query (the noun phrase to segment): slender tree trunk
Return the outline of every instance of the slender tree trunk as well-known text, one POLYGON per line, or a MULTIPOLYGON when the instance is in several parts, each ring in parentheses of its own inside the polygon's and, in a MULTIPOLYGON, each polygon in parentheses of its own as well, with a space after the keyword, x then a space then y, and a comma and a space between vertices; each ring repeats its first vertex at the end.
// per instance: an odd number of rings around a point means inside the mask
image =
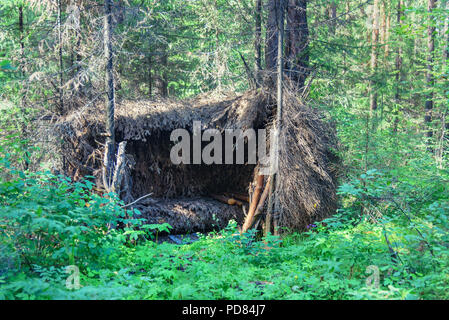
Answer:
MULTIPOLYGON (((387 3, 383 0, 381 7, 380 17, 382 22, 381 27, 381 31, 380 36, 381 40, 380 42, 384 48, 384 55, 385 59, 388 56, 389 52, 389 45, 388 43, 389 39, 390 19, 390 15, 388 11, 387 3)), ((386 59, 385 62, 387 62, 386 59)))
MULTIPOLYGON (((445 41, 444 60, 444 64, 446 69, 446 73, 449 73, 449 18, 447 18, 446 21, 446 30, 445 34, 446 36, 445 41)), ((449 143, 449 117, 446 112, 445 135, 446 144, 447 143, 449 143)), ((447 1, 446 4, 446 9, 449 10, 449 1, 447 1)), ((447 105, 446 108, 449 108, 447 105)))
POLYGON ((107 94, 106 99, 107 99, 106 116, 106 139, 105 154, 103 174, 103 184, 108 191, 112 183, 113 167, 115 152, 115 126, 114 122, 115 102, 113 63, 112 40, 112 15, 111 10, 112 4, 112 0, 104 0, 104 51, 106 63, 106 90, 107 94))
MULTIPOLYGON (((277 31, 278 35, 277 56, 277 109, 275 125, 276 134, 274 143, 278 147, 274 149, 279 152, 279 135, 282 128, 283 97, 283 68, 284 64, 283 59, 284 35, 284 24, 285 0, 280 0, 278 11, 278 26, 277 31)), ((279 163, 277 155, 271 158, 271 169, 272 167, 271 173, 273 176, 272 183, 270 185, 269 200, 265 228, 266 226, 265 233, 270 232, 271 227, 272 209, 274 203, 274 213, 273 217, 274 225, 277 226, 276 220, 280 210, 279 199, 276 194, 279 190, 279 186, 280 182, 278 174, 276 173, 279 163)), ((273 232, 277 233, 276 228, 273 232)))
POLYGON ((391 16, 388 12, 386 19, 386 23, 385 38, 385 58, 387 58, 389 56, 390 52, 389 53, 390 48, 389 44, 390 36, 391 18, 391 16))
MULTIPOLYGON (((433 100, 433 88, 434 84, 433 69, 433 63, 435 43, 434 32, 435 34, 435 28, 433 16, 433 12, 436 6, 436 0, 428 0, 428 8, 429 18, 427 30, 427 37, 428 35, 427 43, 428 51, 427 64, 427 68, 426 81, 428 92, 426 97, 425 108, 425 115, 424 122, 428 128, 426 134, 429 139, 433 136, 433 131, 431 127, 432 118, 433 100)), ((430 141, 427 142, 430 143, 430 141)))
POLYGON ((386 5, 384 1, 383 0, 379 7, 380 13, 379 11, 379 15, 380 31, 379 29, 380 35, 380 43, 383 47, 385 45, 386 27, 386 5))
MULTIPOLYGON (((438 149, 436 151, 436 158, 439 163, 441 169, 442 168, 444 155, 448 145, 449 141, 449 108, 446 104, 445 109, 446 110, 442 110, 441 119, 441 132, 438 149)), ((449 66, 448 62, 449 56, 449 18, 447 18, 445 22, 444 31, 443 29, 444 39, 445 43, 443 53, 443 65, 446 75, 449 71, 449 66)), ((446 10, 449 10, 449 1, 446 1, 446 10)), ((448 95, 446 93, 446 100, 448 95)))
MULTIPOLYGON (((24 39, 24 27, 23 10, 23 6, 19 6, 19 19, 18 24, 19 22, 20 44, 20 70, 21 78, 24 79, 25 75, 24 39)), ((28 143, 24 143, 23 147, 25 151, 25 155, 23 160, 23 164, 24 170, 28 170, 30 164, 29 159, 30 155, 28 149, 28 143)), ((23 85, 20 91, 21 101, 21 108, 24 116, 27 117, 27 112, 25 108, 25 91, 23 85)), ((21 133, 24 139, 27 135, 26 124, 25 120, 21 128, 21 133)))
POLYGON ((72 3, 74 7, 72 8, 74 17, 73 19, 74 25, 74 40, 72 46, 72 77, 76 76, 80 70, 80 65, 81 57, 80 53, 81 45, 81 12, 79 4, 76 1, 72 3))
POLYGON ((19 22, 20 42, 20 70, 23 77, 24 75, 24 29, 23 10, 23 6, 20 6, 19 9, 19 22))
MULTIPOLYGON (((393 132, 397 132, 399 120, 399 110, 398 110, 400 103, 401 98, 400 95, 402 76, 402 44, 398 42, 397 46, 396 55, 395 67, 396 71, 395 78, 395 94, 394 98, 396 106, 394 113, 394 119, 393 132)), ((402 0, 399 0, 397 6, 397 26, 401 27, 403 21, 401 20, 403 8, 402 7, 402 0)))
POLYGON ((309 73, 309 55, 308 51, 309 39, 309 34, 307 18, 307 0, 288 0, 287 19, 288 39, 286 39, 286 53, 288 71, 287 73, 290 79, 296 86, 298 88, 304 87, 305 81, 309 73))
MULTIPOLYGON (((18 24, 19 22, 20 43, 20 72, 22 79, 23 79, 25 75, 24 46, 24 27, 23 10, 23 6, 19 6, 19 17, 18 24)), ((21 104, 22 108, 24 107, 25 97, 25 91, 22 86, 21 93, 21 104)))
POLYGON ((377 69, 378 61, 378 57, 377 48, 379 40, 379 0, 374 0, 373 13, 372 35, 371 52, 371 60, 370 64, 371 70, 370 96, 370 110, 373 114, 373 118, 375 118, 375 113, 377 109, 377 99, 378 97, 375 78, 377 69))
POLYGON ((58 32, 59 57, 59 86, 58 90, 59 96, 59 113, 62 114, 64 110, 63 95, 63 82, 64 84, 63 75, 63 59, 62 52, 63 54, 62 47, 62 30, 61 19, 62 5, 61 0, 58 0, 57 18, 58 32))
POLYGON ((255 73, 256 87, 259 87, 260 79, 260 73, 262 68, 261 65, 261 37, 262 9, 262 0, 256 0, 255 7, 255 38, 254 42, 255 52, 255 73))

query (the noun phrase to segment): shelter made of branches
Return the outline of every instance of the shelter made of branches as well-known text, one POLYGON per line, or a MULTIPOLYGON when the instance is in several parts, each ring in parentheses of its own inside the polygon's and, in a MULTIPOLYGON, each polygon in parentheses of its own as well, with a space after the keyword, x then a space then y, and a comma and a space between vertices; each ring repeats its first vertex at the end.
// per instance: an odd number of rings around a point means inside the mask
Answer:
MULTIPOLYGON (((251 197, 258 168, 257 164, 173 164, 170 159, 170 151, 175 142, 169 141, 172 130, 184 128, 192 133, 193 121, 201 121, 202 129, 214 128, 222 132, 226 129, 255 129, 270 128, 274 106, 272 97, 262 89, 249 91, 243 94, 219 99, 204 96, 189 100, 123 101, 117 102, 115 117, 117 142, 127 140, 127 179, 120 196, 127 203, 151 193, 152 197, 135 204, 149 223, 170 223, 174 228, 174 232, 208 231, 214 228, 224 227, 231 218, 242 224, 246 210, 242 206, 225 204, 217 200, 216 194, 247 194, 251 197)), ((329 216, 336 210, 336 158, 333 152, 335 144, 333 132, 317 112, 300 103, 297 97, 287 95, 284 114, 284 127, 281 134, 279 177, 281 182, 278 194, 282 209, 278 218, 279 226, 292 230, 302 230, 309 224, 329 216)), ((104 118, 104 106, 98 105, 75 110, 58 121, 55 132, 62 140, 61 151, 65 160, 64 171, 76 180, 88 175, 96 178, 97 184, 101 186, 101 171, 105 137, 104 118)))

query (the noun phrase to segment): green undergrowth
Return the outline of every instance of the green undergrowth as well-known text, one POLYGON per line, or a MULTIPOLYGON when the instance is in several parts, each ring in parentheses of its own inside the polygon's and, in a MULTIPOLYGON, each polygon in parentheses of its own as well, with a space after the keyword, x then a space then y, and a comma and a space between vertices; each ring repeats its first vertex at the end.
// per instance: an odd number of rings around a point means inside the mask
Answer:
POLYGON ((0 299, 448 299, 449 268, 448 173, 423 160, 410 161, 407 166, 391 169, 371 169, 342 183, 338 190, 341 201, 340 208, 333 217, 311 225, 308 231, 300 234, 288 232, 281 237, 271 235, 261 239, 252 232, 240 236, 235 223, 231 221, 226 229, 202 236, 194 243, 183 245, 155 242, 158 233, 170 231, 168 225, 144 225, 137 210, 132 211, 123 209, 123 204, 111 195, 96 195, 91 190, 93 185, 89 180, 73 183, 68 178, 44 172, 35 173, 18 170, 12 164, 14 149, 21 149, 11 143, 0 147, 0 299))

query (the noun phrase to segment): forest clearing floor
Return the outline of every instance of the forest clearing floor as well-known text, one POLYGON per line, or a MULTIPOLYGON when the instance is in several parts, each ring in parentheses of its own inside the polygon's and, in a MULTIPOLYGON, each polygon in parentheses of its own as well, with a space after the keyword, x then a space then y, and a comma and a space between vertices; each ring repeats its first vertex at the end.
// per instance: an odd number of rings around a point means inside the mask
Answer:
POLYGON ((201 236, 191 244, 181 245, 159 241, 171 230, 168 224, 148 224, 143 211, 123 209, 124 203, 110 194, 106 196, 93 192, 94 182, 88 179, 75 182, 64 176, 18 169, 24 158, 23 142, 16 138, 0 140, 0 299, 448 299, 449 273, 449 172, 444 165, 435 165, 435 160, 418 134, 396 133, 383 129, 370 137, 371 145, 383 147, 368 155, 363 147, 366 142, 352 132, 361 131, 366 122, 361 119, 343 123, 338 129, 342 143, 345 174, 337 190, 339 205, 335 216, 310 224, 307 232, 299 233, 294 230, 281 230, 286 233, 280 237, 271 235, 265 238, 255 235, 253 229, 241 236, 234 221, 227 228, 201 236))
MULTIPOLYGON (((41 299, 424 299, 448 299, 446 287, 449 280, 447 265, 449 249, 443 245, 434 246, 434 252, 439 252, 433 258, 428 250, 400 249, 402 263, 393 263, 383 236, 383 227, 366 221, 349 227, 341 222, 341 216, 326 220, 325 225, 319 224, 308 233, 291 235, 281 239, 272 235, 262 241, 253 241, 252 234, 236 235, 236 225, 231 223, 228 228, 218 233, 205 236, 188 245, 177 245, 166 242, 160 243, 145 241, 133 246, 128 245, 116 246, 104 245, 105 254, 81 267, 79 290, 68 290, 65 286, 65 267, 42 267, 34 266, 34 270, 1 278, 0 298, 41 299)), ((408 226, 403 226, 397 221, 386 223, 384 227, 406 238, 414 237, 408 226)), ((395 241, 395 237, 391 236, 390 241, 395 241)))
MULTIPOLYGON (((0 299, 449 299, 447 288, 449 283, 449 234, 448 171, 435 168, 432 158, 423 153, 415 152, 416 157, 409 159, 406 166, 369 170, 350 179, 339 187, 340 207, 333 217, 311 224, 307 232, 261 238, 256 237, 253 230, 240 236, 236 223, 231 221, 227 228, 198 237, 193 243, 185 245, 172 244, 158 237, 170 230, 167 224, 146 224, 139 211, 122 209, 123 202, 92 193, 93 183, 88 181, 74 182, 66 177, 53 175, 48 172, 24 172, 13 167, 14 151, 19 149, 16 145, 0 146, 0 153, 5 155, 1 160, 0 175, 9 179, 0 180, 0 299), (79 287, 67 270, 67 266, 79 271, 79 287)), ((410 145, 402 144, 405 152, 410 145)))

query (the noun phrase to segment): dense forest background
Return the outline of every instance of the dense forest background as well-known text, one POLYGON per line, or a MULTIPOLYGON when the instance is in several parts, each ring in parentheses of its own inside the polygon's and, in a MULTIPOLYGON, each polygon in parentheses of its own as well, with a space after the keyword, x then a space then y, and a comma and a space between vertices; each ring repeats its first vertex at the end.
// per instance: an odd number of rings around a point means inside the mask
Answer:
POLYGON ((104 37, 105 1, 81 0, 29 1, 3 0, 0 5, 0 299, 73 298, 253 299, 262 297, 270 299, 417 299, 448 298, 449 210, 449 64, 449 1, 421 0, 396 0, 388 1, 286 0, 297 16, 286 14, 286 67, 295 59, 303 100, 309 107, 319 110, 337 130, 342 170, 339 183, 339 208, 333 217, 311 226, 308 232, 280 237, 270 235, 256 242, 251 232, 236 239, 234 225, 187 246, 149 241, 168 228, 163 225, 143 226, 119 200, 93 194, 90 181, 71 183, 69 178, 46 171, 50 167, 44 162, 37 168, 32 164, 46 155, 33 142, 42 130, 42 120, 52 121, 70 112, 97 107, 107 94, 105 48, 112 47, 116 100, 185 99, 201 95, 223 97, 259 87, 266 77, 275 74, 272 47, 276 34, 270 29, 277 0, 263 0, 117 0, 111 2, 111 38, 104 37), (81 272, 81 290, 68 290, 65 286, 65 267, 74 264, 81 272), (123 230, 110 229, 110 224, 126 224, 123 230))

